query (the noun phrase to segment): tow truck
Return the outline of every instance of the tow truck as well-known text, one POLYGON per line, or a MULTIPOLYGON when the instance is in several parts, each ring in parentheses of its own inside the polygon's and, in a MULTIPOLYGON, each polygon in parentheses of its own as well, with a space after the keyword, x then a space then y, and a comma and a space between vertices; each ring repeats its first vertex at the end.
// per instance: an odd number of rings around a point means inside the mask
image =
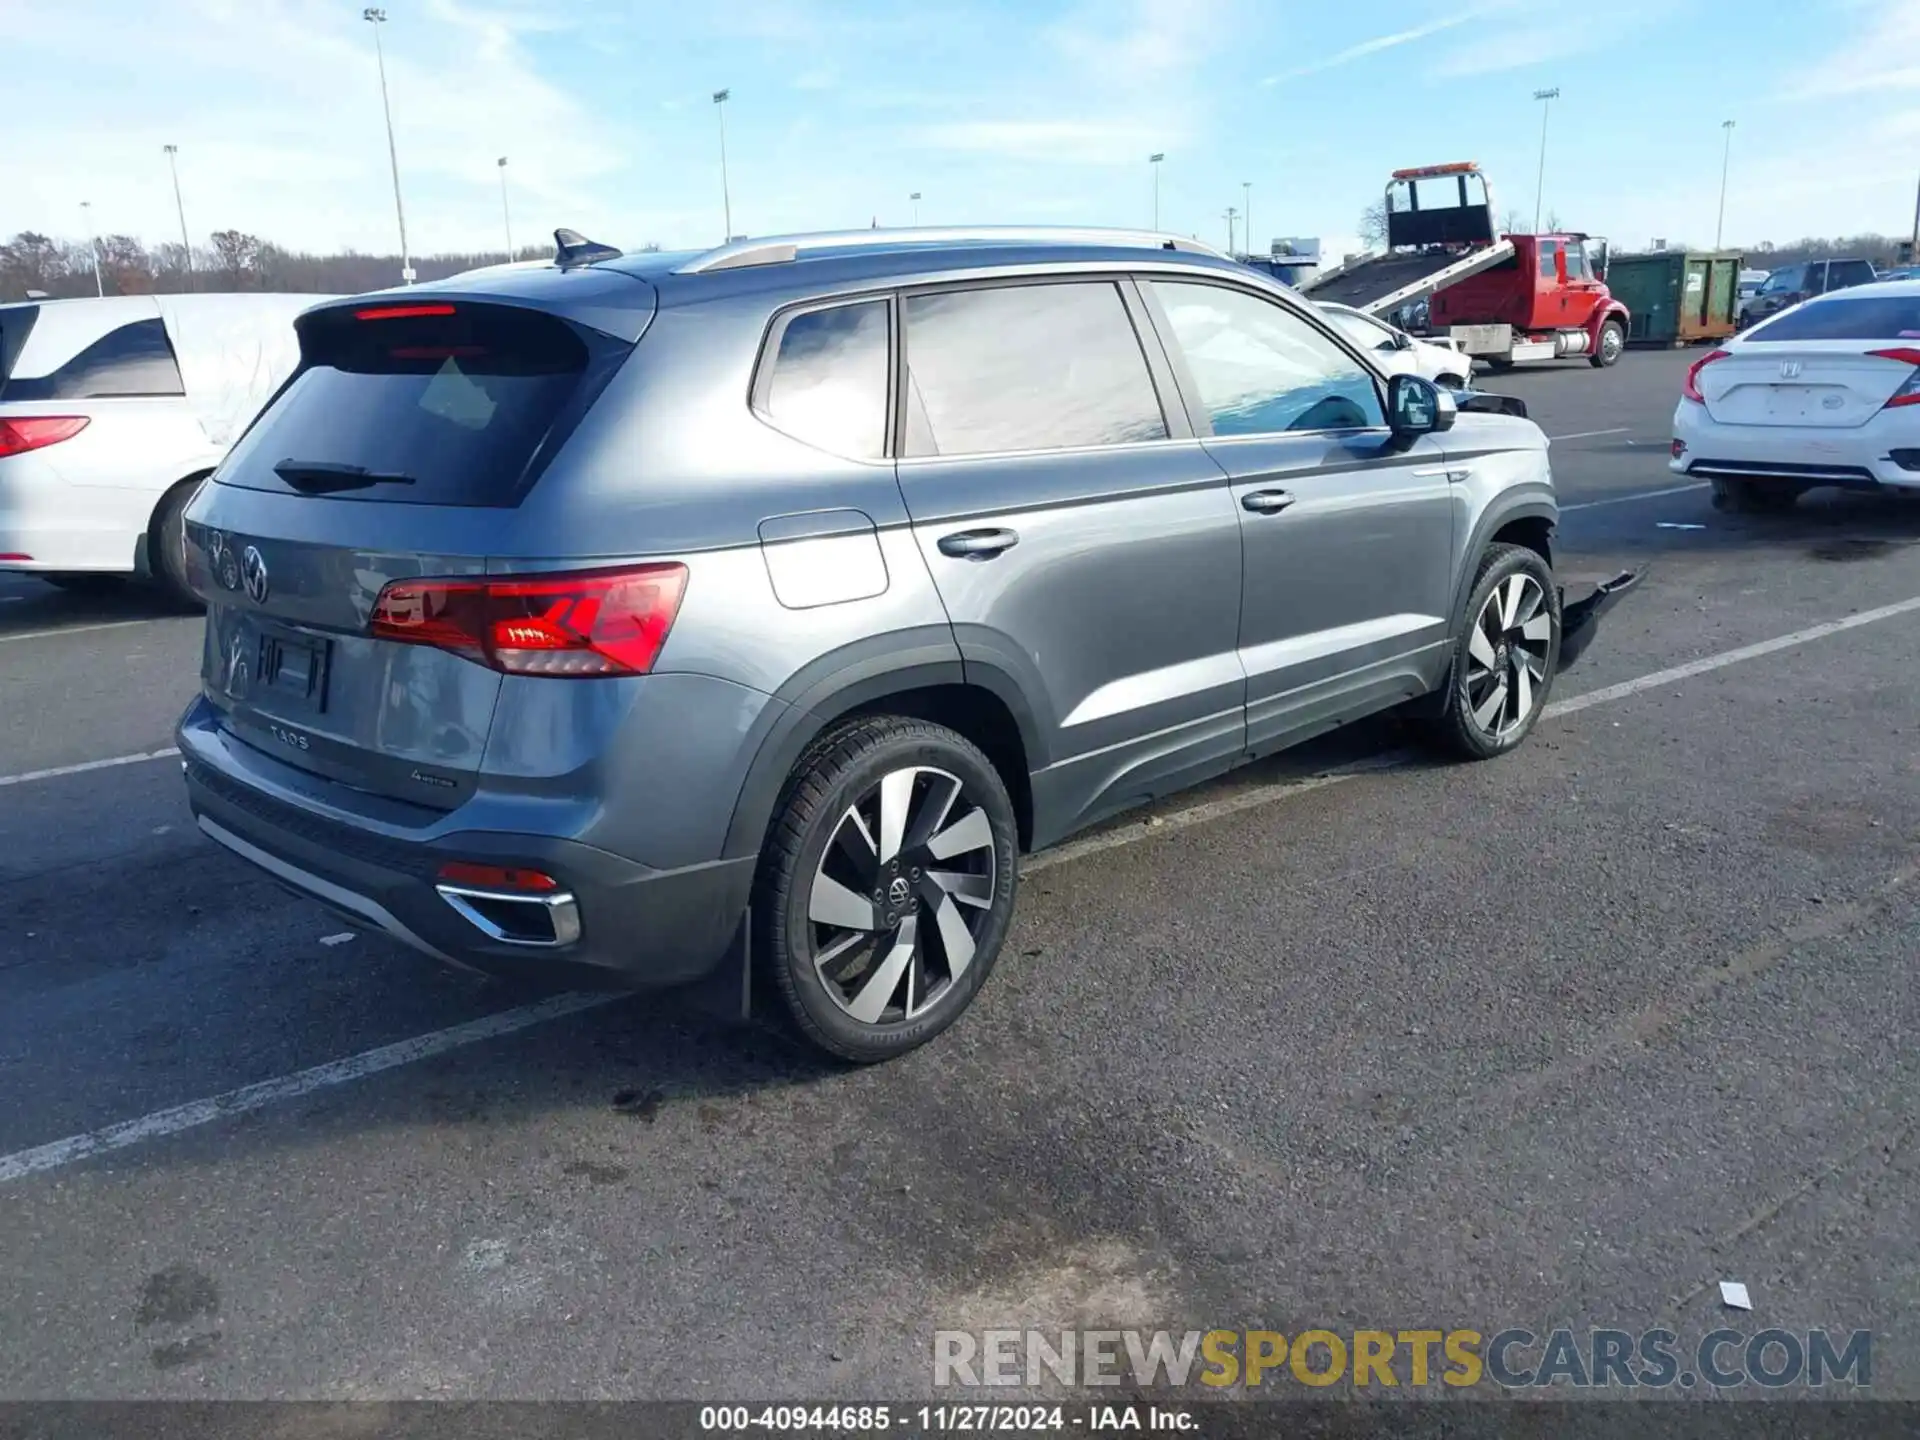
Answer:
POLYGON ((1360 257, 1306 279, 1301 288, 1315 300, 1339 303, 1382 317, 1425 300, 1429 332, 1449 337, 1457 348, 1500 369, 1522 362, 1584 356, 1597 368, 1614 365, 1625 348, 1629 312, 1606 288, 1607 241, 1579 232, 1504 235, 1497 232, 1492 187, 1476 163, 1463 162, 1395 170, 1385 191, 1386 252, 1360 257))

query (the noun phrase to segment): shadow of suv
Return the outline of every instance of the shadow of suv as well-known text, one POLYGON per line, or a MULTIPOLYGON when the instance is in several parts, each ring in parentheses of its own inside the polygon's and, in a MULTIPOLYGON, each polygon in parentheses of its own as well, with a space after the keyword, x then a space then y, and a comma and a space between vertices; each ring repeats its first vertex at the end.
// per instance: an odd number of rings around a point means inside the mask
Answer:
POLYGON ((1374 711, 1411 702, 1461 754, 1487 758, 1518 745, 1540 716, 1561 652, 1562 605, 1548 550, 1557 514, 1544 436, 1513 413, 1474 413, 1417 376, 1386 377, 1321 314, 1286 290, 1198 244, 1126 231, 875 231, 735 243, 707 253, 624 255, 561 231, 558 258, 315 307, 298 319, 301 365, 187 511, 186 564, 208 606, 202 691, 178 727, 191 805, 204 832, 300 892, 446 960, 568 984, 669 985, 712 972, 744 933, 799 1031, 837 1056, 878 1061, 928 1040, 964 1010, 991 971, 1014 912, 1018 853, 1374 711))

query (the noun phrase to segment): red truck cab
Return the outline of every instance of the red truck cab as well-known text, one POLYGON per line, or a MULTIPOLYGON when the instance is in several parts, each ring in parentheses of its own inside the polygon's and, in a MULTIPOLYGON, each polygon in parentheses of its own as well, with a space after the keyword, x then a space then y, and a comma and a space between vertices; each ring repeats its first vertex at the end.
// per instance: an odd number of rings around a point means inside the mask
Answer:
POLYGON ((1584 354, 1596 365, 1611 365, 1624 349, 1628 324, 1627 308, 1612 296, 1605 282, 1607 242, 1576 232, 1504 236, 1513 252, 1500 263, 1439 290, 1429 302, 1430 325, 1438 332, 1508 330, 1505 346, 1496 333, 1454 334, 1464 349, 1497 361, 1561 357, 1584 354))

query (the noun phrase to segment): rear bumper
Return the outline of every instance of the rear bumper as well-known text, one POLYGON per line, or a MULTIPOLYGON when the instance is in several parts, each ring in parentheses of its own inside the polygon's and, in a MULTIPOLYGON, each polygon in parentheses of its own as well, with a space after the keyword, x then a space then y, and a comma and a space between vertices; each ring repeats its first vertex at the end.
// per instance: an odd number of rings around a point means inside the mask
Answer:
POLYGON ((560 836, 457 830, 409 839, 386 826, 358 825, 301 805, 285 766, 226 734, 205 702, 195 701, 177 731, 190 806, 203 833, 287 886, 360 926, 376 929, 427 954, 484 973, 580 988, 651 988, 687 983, 707 974, 725 955, 738 930, 752 883, 756 859, 748 857, 662 871, 560 836), (540 869, 561 881, 544 941, 516 941, 489 922, 487 893, 437 885, 439 868, 450 860, 540 869))
POLYGON ((1701 479, 1765 477, 1796 480, 1808 486, 1832 486, 1868 490, 1885 488, 1920 490, 1920 417, 1908 424, 1900 414, 1884 414, 1861 426, 1842 430, 1791 426, 1729 425, 1712 419, 1699 404, 1681 401, 1675 413, 1672 436, 1686 448, 1668 462, 1673 472, 1701 479))

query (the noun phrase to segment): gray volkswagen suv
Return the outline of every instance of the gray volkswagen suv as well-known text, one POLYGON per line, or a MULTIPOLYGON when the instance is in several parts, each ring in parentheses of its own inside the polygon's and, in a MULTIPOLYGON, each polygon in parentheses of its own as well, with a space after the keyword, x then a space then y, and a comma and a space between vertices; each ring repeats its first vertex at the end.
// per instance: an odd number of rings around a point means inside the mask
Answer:
POLYGON ((1493 757, 1519 744, 1539 718, 1560 657, 1563 610, 1549 551, 1557 513, 1544 436, 1530 420, 1465 409, 1418 377, 1387 377, 1295 293, 1195 243, 1126 231, 870 232, 739 242, 705 253, 625 255, 560 231, 557 259, 314 307, 298 319, 300 366, 191 504, 183 531, 189 577, 208 604, 202 690, 178 728, 192 808, 207 835, 303 894, 444 960, 566 984, 661 985, 693 980, 746 953, 803 1035, 842 1058, 879 1061, 926 1041, 966 1009, 996 962, 1015 907, 1019 853, 1385 707, 1407 706, 1464 756, 1493 757))

